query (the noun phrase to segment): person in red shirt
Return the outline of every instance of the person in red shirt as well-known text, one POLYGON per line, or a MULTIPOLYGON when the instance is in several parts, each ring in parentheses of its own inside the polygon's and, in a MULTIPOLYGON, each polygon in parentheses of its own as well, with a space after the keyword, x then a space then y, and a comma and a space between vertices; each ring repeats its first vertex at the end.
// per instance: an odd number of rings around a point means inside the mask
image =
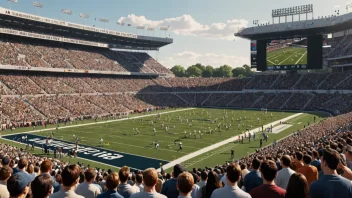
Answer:
POLYGON ((274 180, 277 175, 278 168, 277 167, 275 162, 271 160, 266 160, 261 163, 260 169, 261 173, 261 177, 263 178, 263 185, 262 185, 251 190, 250 195, 254 198, 261 198, 265 197, 276 198, 285 198, 286 190, 283 189, 279 187, 275 184, 274 180))

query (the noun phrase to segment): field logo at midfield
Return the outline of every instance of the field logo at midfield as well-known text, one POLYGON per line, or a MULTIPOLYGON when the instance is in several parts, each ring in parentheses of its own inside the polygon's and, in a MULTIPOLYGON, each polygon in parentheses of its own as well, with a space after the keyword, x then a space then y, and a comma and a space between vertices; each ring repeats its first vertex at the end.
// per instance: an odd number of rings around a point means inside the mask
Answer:
MULTIPOLYGON (((90 160, 95 162, 100 163, 117 167, 128 166, 134 169, 138 169, 143 170, 150 167, 158 168, 160 163, 165 164, 169 162, 167 161, 145 157, 126 153, 115 151, 84 145, 78 144, 78 157, 84 159, 90 160)), ((21 141, 23 135, 27 135, 27 141, 25 144, 33 145, 31 144, 33 143, 35 147, 43 148, 46 143, 46 137, 39 136, 32 134, 17 134, 15 135, 11 135, 3 136, 2 138, 17 142, 25 143, 21 141)), ((67 154, 71 150, 76 148, 75 144, 67 141, 59 140, 54 138, 52 142, 48 145, 48 149, 52 151, 56 148, 63 148, 64 153, 67 154)))

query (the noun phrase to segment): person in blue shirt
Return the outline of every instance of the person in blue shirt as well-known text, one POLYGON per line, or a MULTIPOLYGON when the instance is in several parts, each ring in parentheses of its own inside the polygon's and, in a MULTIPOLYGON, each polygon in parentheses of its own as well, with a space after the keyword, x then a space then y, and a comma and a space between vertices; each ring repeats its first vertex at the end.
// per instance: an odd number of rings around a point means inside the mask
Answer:
POLYGON ((178 191, 176 186, 177 184, 177 178, 179 175, 180 174, 184 172, 184 169, 182 165, 178 164, 176 164, 173 169, 173 178, 172 178, 164 183, 162 187, 161 193, 169 198, 177 198, 179 195, 179 191, 178 191))
POLYGON ((108 190, 104 193, 101 194, 96 197, 98 198, 123 198, 117 191, 117 190, 119 183, 119 177, 117 173, 115 172, 114 172, 107 176, 106 182, 106 186, 108 190))
POLYGON ((320 179, 313 182, 310 186, 309 192, 311 198, 334 198, 341 197, 352 198, 352 185, 351 181, 338 175, 336 170, 340 162, 340 156, 338 152, 332 149, 323 149, 323 155, 321 161, 321 168, 324 174, 320 179))
POLYGON ((244 187, 246 192, 249 193, 252 189, 257 187, 263 184, 263 179, 262 179, 260 174, 259 169, 261 163, 259 159, 253 159, 252 164, 252 168, 253 170, 246 175, 244 179, 244 187))
POLYGON ((314 159, 311 163, 311 165, 316 167, 319 172, 321 169, 320 165, 321 163, 319 159, 319 156, 318 151, 314 150, 313 153, 313 159, 314 159))

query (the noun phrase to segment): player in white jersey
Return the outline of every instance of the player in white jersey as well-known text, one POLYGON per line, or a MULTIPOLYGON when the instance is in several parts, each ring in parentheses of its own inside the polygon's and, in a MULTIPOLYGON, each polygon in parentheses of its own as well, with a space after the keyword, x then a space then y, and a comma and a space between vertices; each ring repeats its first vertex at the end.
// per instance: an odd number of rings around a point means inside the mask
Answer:
POLYGON ((178 151, 182 150, 183 146, 182 148, 182 142, 179 142, 179 150, 176 152, 180 152, 178 151))
POLYGON ((153 129, 154 135, 155 137, 156 134, 156 129, 155 128, 153 129))
POLYGON ((156 150, 160 149, 159 148, 159 143, 156 141, 155 140, 154 145, 156 150))
POLYGON ((103 142, 104 144, 103 139, 104 138, 100 138, 100 144, 102 148, 103 146, 103 142))

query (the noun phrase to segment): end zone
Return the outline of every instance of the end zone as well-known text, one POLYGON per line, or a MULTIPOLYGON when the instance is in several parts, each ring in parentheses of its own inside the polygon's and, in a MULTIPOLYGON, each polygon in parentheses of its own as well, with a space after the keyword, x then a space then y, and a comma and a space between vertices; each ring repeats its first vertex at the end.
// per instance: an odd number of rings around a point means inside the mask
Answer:
POLYGON ((282 125, 278 125, 274 127, 273 128, 272 133, 277 134, 291 127, 293 125, 285 124, 280 124, 282 125))

